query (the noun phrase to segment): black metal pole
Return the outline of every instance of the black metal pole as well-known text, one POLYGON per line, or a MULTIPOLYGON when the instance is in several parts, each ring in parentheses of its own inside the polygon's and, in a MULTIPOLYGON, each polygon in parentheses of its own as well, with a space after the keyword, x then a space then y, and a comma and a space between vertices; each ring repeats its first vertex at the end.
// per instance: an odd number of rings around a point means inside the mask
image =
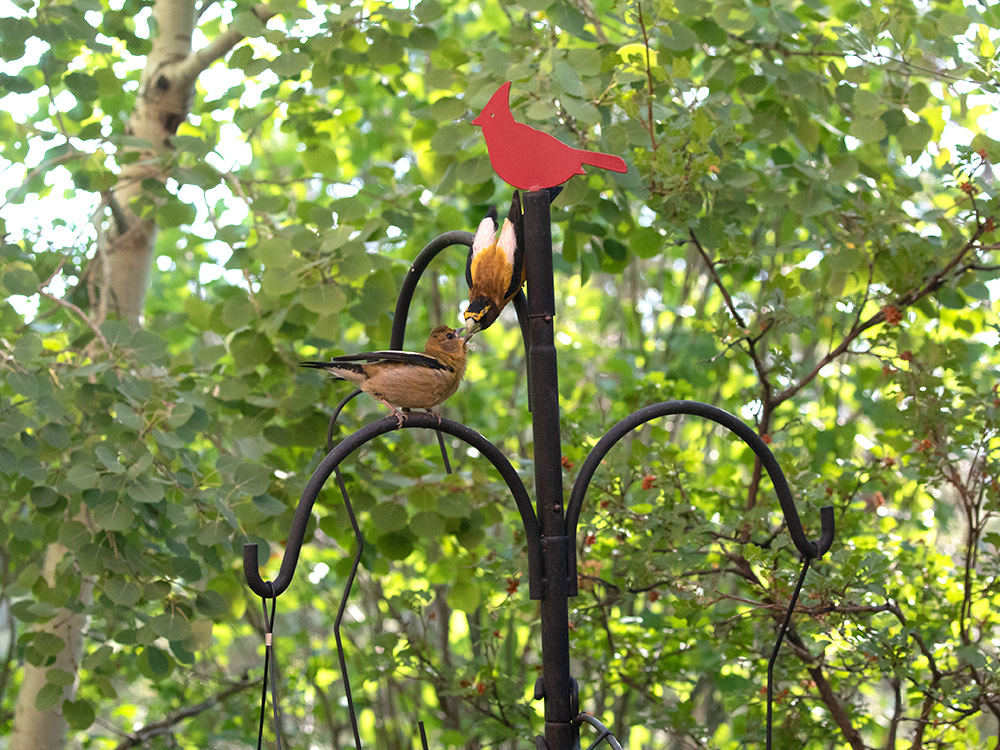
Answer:
POLYGON ((573 750, 579 745, 578 728, 573 722, 577 711, 573 704, 570 665, 567 579, 575 574, 567 569, 569 540, 566 535, 563 497, 557 360, 554 342, 554 321, 555 307, 551 235, 550 196, 545 190, 522 193, 527 285, 527 303, 530 331, 529 377, 532 409, 533 449, 535 477, 536 511, 541 534, 545 584, 540 604, 542 647, 542 673, 540 694, 544 697, 545 740, 548 750, 573 750))

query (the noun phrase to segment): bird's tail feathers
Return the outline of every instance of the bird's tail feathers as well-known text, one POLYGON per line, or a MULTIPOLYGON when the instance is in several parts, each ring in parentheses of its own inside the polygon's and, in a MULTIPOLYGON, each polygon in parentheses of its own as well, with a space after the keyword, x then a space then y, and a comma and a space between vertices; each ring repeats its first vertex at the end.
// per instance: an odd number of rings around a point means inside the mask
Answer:
POLYGON ((578 150, 583 164, 590 165, 599 168, 621 173, 627 172, 627 167, 626 162, 620 157, 615 155, 598 152, 594 152, 578 150))
POLYGON ((364 375, 363 365, 356 363, 333 363, 329 361, 303 361, 298 363, 300 367, 319 369, 324 370, 334 377, 347 380, 352 380, 351 375, 360 376, 364 375))

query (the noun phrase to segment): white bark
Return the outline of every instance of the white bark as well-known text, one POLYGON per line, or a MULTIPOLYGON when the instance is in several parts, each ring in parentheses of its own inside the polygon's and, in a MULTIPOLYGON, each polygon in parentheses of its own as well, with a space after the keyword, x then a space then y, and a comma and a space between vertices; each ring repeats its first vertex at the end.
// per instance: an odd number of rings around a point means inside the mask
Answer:
MULTIPOLYGON (((25 665, 23 679, 16 701, 13 727, 8 750, 54 750, 65 746, 68 726, 61 713, 62 701, 75 699, 78 681, 63 688, 62 698, 51 711, 39 711, 36 707, 36 699, 39 692, 47 683, 47 676, 50 670, 61 670, 70 674, 76 674, 83 651, 83 635, 88 622, 85 614, 63 608, 51 620, 36 629, 57 636, 67 645, 52 664, 43 666, 25 665)), ((58 567, 69 550, 55 542, 48 547, 42 574, 50 588, 56 585, 58 567)), ((78 597, 79 604, 86 606, 92 599, 93 581, 84 577, 78 597)))
MULTIPOLYGON (((102 308, 114 312, 134 326, 141 325, 155 246, 156 228, 153 218, 140 216, 133 201, 145 197, 144 180, 165 182, 169 169, 170 139, 190 114, 197 77, 214 62, 224 56, 244 38, 232 28, 222 33, 202 50, 192 50, 192 36, 197 21, 195 0, 157 0, 152 9, 153 28, 158 29, 141 76, 136 106, 129 119, 126 133, 145 142, 133 149, 134 160, 123 165, 111 197, 115 204, 106 237, 99 244, 106 256, 98 266, 101 270, 102 308)), ((274 15, 263 3, 254 10, 263 21, 274 15)))
MULTIPOLYGON (((156 228, 153 218, 140 216, 133 201, 145 197, 144 180, 166 181, 171 137, 189 114, 198 75, 242 40, 242 35, 232 30, 225 31, 202 50, 192 51, 192 37, 197 18, 195 0, 156 0, 151 15, 157 31, 142 75, 137 103, 128 123, 127 133, 146 142, 132 150, 138 157, 123 165, 113 192, 109 224, 98 241, 99 255, 96 266, 101 298, 95 321, 99 324, 107 311, 113 311, 136 327, 141 324, 155 245, 156 228)), ((17 698, 9 750, 63 750, 68 740, 68 725, 62 714, 62 701, 75 699, 77 682, 63 688, 62 700, 49 710, 39 711, 36 702, 39 691, 46 686, 50 669, 76 675, 83 650, 87 616, 69 609, 61 611, 38 629, 58 637, 67 645, 52 664, 41 666, 26 665, 17 698)), ((65 547, 52 543, 46 551, 44 574, 50 585, 55 585, 57 568, 68 552, 65 547)), ((89 605, 94 583, 85 579, 79 595, 79 604, 89 605)), ((254 10, 263 21, 274 15, 264 4, 254 10)))

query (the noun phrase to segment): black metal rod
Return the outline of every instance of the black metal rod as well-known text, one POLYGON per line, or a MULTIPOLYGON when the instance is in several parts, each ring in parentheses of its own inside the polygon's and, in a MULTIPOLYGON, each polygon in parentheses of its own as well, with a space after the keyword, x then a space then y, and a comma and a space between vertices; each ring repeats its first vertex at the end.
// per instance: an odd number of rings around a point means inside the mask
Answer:
POLYGON ((767 665, 766 706, 765 743, 766 750, 772 750, 773 704, 773 677, 774 667, 784 638, 786 634, 810 564, 810 559, 805 557, 802 568, 791 598, 784 618, 780 626, 773 651, 767 665))
POLYGON ((350 572, 348 577, 334 623, 334 632, 341 672, 341 677, 344 688, 355 741, 355 750, 362 750, 356 710, 354 704, 340 629, 352 587, 364 552, 365 542, 350 500, 343 477, 338 467, 334 470, 357 545, 350 572))
POLYGON ((572 681, 570 667, 567 579, 575 577, 575 568, 567 569, 569 548, 573 547, 566 535, 563 495, 557 360, 554 342, 554 320, 555 310, 550 207, 550 195, 545 190, 522 193, 525 259, 527 279, 527 307, 530 331, 528 367, 532 412, 533 449, 537 516, 541 530, 545 585, 540 605, 542 648, 542 683, 544 700, 545 740, 548 750, 573 750, 579 743, 579 733, 571 700, 572 681))
POLYGON ((562 480, 560 426, 557 361, 554 340, 554 319, 555 311, 549 199, 546 191, 526 192, 523 197, 525 244, 525 258, 528 285, 527 306, 529 321, 530 345, 528 366, 532 398, 532 420, 537 514, 543 535, 556 536, 565 534, 562 480))
POLYGON ((598 746, 601 742, 606 740, 609 745, 615 750, 623 750, 621 745, 617 739, 611 731, 592 715, 585 713, 580 713, 577 717, 577 721, 591 725, 599 731, 598 737, 593 742, 587 750, 592 750, 598 746))
POLYGON ((343 398, 336 407, 329 420, 327 432, 327 452, 333 450, 334 444, 334 440, 333 435, 335 426, 341 412, 348 403, 363 392, 360 388, 355 390, 343 398))
MULTIPOLYGON (((305 536, 313 505, 327 479, 343 460, 364 444, 379 436, 398 429, 396 419, 389 416, 365 426, 342 441, 326 456, 314 472, 306 486, 295 511, 278 574, 272 584, 260 576, 257 543, 244 544, 243 557, 244 573, 249 587, 259 596, 275 597, 281 594, 291 583, 305 536)), ((536 599, 541 597, 542 563, 539 527, 528 494, 520 477, 509 461, 498 448, 478 433, 465 425, 427 413, 413 412, 407 414, 402 427, 439 430, 462 440, 475 449, 494 466, 510 490, 520 515, 526 536, 528 557, 529 595, 536 599)))
POLYGON ((455 245, 461 245, 471 248, 474 235, 468 231, 456 230, 441 234, 430 241, 421 251, 412 264, 401 286, 395 310, 389 348, 399 350, 404 348, 405 331, 410 305, 418 282, 429 264, 442 250, 455 245))
MULTIPOLYGON (((653 404, 636 411, 612 427, 594 447, 581 466, 568 503, 566 523, 568 536, 575 541, 578 521, 587 489, 600 462, 612 447, 627 434, 637 427, 655 418, 672 415, 687 415, 705 418, 724 426, 736 435, 754 451, 770 477, 782 510, 790 537, 802 556, 808 559, 820 558, 829 548, 834 538, 834 516, 832 506, 821 508, 821 534, 819 542, 810 541, 804 531, 787 481, 775 457, 761 437, 745 423, 728 412, 708 404, 692 401, 677 400, 653 404)), ((575 571, 576 561, 576 543, 569 545, 570 560, 568 570, 575 571)), ((569 584, 571 595, 577 593, 575 577, 569 584)))
MULTIPOLYGON (((521 289, 512 301, 517 317, 522 336, 526 364, 530 355, 530 326, 525 292, 521 289)), ((530 369, 526 367, 527 379, 527 397, 528 411, 532 412, 532 402, 530 369)))

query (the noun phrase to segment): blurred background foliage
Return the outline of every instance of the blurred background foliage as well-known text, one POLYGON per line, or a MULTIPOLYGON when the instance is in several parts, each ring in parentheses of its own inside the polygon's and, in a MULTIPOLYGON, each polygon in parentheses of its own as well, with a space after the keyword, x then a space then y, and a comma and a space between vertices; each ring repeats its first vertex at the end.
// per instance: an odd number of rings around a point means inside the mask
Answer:
MULTIPOLYGON (((247 39, 199 77, 195 99, 134 208, 159 227, 143 326, 105 316, 92 285, 117 174, 134 154, 126 125, 152 36, 150 0, 2 2, 0 329, 0 747, 8 742, 25 669, 48 669, 33 708, 66 717, 68 743, 86 748, 246 746, 256 732, 263 621, 241 573, 242 544, 257 540, 273 576, 302 486, 323 454, 328 413, 349 388, 295 368, 297 360, 387 347, 396 293, 416 252, 441 231, 473 229, 491 203, 506 208, 512 192, 493 175, 474 116, 501 82, 512 80, 515 117, 572 143, 625 156, 630 172, 574 177, 553 207, 565 486, 603 431, 638 407, 674 397, 708 401, 741 416, 766 437, 787 472, 809 534, 818 535, 818 507, 836 506, 836 546, 812 571, 777 671, 776 747, 984 748, 1000 731, 1000 530, 997 188, 992 165, 1000 159, 996 50, 1000 5, 947 1, 699 0, 270 1, 266 23, 242 0, 199 4, 195 49, 233 28, 247 39), (84 614, 82 658, 74 672, 52 666, 68 642, 44 627, 64 611, 84 614)), ((595 478, 579 526, 580 595, 572 602, 572 650, 582 703, 631 748, 731 748, 762 744, 764 666, 799 566, 770 489, 748 454, 710 424, 667 419, 648 424, 613 450, 595 478)), ((434 747, 525 747, 541 728, 541 705, 530 697, 539 668, 538 605, 528 600, 523 538, 506 491, 485 461, 451 444, 455 474, 445 475, 433 435, 404 430, 367 447, 344 468, 369 543, 344 629, 365 742, 382 750, 411 747, 423 719, 434 747)), ((287 743, 297 746, 353 746, 331 629, 354 546, 346 516, 333 487, 322 494, 294 585, 279 600, 276 636, 287 743)), ((531 437, 520 334, 510 312, 476 340, 464 386, 442 409, 500 445, 531 487, 531 437)), ((458 247, 440 255, 419 287, 405 343, 416 348, 435 323, 456 324, 466 290, 458 247)), ((371 400, 356 399, 340 421, 341 435, 383 414, 371 400)))

